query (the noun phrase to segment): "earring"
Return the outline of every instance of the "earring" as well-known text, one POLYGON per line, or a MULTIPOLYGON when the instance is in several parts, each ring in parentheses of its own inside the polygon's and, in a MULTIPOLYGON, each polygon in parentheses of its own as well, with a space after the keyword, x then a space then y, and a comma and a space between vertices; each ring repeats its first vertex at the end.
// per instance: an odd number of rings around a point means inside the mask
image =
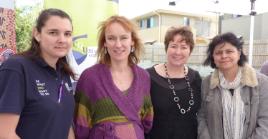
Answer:
POLYGON ((107 53, 107 49, 108 48, 104 47, 104 52, 105 56, 107 53))
POLYGON ((135 47, 132 46, 130 51, 132 54, 135 50, 135 47))

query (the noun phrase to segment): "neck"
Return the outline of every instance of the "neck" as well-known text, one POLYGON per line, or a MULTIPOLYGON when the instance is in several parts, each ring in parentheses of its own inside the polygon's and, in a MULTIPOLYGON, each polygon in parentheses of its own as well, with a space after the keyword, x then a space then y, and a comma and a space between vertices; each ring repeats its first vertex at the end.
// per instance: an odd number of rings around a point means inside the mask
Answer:
POLYGON ((125 72, 129 70, 130 69, 132 68, 127 64, 125 63, 111 63, 110 70, 111 68, 111 72, 125 72))
POLYGON ((53 68, 56 69, 56 64, 58 60, 58 58, 52 58, 44 56, 42 56, 42 57, 47 64, 53 68))
POLYGON ((237 67, 233 68, 229 70, 220 70, 223 74, 224 78, 228 81, 231 82, 235 79, 239 69, 238 65, 237 67))
POLYGON ((178 66, 174 66, 168 63, 166 63, 168 73, 171 78, 178 77, 179 78, 184 77, 184 65, 178 66))

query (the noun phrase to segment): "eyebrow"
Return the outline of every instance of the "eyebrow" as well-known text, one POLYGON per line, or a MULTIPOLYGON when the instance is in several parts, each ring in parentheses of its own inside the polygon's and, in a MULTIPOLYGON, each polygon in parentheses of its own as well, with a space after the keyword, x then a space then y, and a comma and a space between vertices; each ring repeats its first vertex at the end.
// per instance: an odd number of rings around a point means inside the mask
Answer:
MULTIPOLYGON (((132 36, 127 34, 121 34, 123 35, 119 35, 119 37, 127 37, 132 36)), ((111 37, 112 36, 113 37, 118 35, 110 34, 106 34, 106 36, 111 37)))
POLYGON ((170 44, 174 44, 179 43, 188 45, 189 44, 185 41, 171 41, 170 44))
MULTIPOLYGON (((48 29, 48 31, 59 31, 59 29, 48 29)), ((65 30, 67 31, 63 31, 66 32, 72 32, 72 30, 65 30)))

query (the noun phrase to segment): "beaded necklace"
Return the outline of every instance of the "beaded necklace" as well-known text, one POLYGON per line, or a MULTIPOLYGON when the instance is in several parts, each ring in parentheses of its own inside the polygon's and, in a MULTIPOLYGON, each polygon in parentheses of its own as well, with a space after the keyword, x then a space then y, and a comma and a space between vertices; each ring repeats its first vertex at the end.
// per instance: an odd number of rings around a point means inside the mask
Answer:
POLYGON ((181 114, 185 114, 185 113, 190 111, 192 106, 194 105, 194 100, 193 89, 191 87, 188 75, 187 76, 186 69, 188 67, 184 67, 184 76, 185 74, 184 78, 187 84, 188 90, 188 91, 190 94, 190 100, 188 101, 189 105, 187 109, 186 108, 182 108, 179 102, 180 102, 180 98, 178 97, 176 93, 174 83, 173 85, 170 79, 170 77, 168 73, 166 63, 164 63, 164 65, 166 76, 169 86, 170 90, 171 89, 174 96, 174 98, 173 99, 179 109, 181 114))

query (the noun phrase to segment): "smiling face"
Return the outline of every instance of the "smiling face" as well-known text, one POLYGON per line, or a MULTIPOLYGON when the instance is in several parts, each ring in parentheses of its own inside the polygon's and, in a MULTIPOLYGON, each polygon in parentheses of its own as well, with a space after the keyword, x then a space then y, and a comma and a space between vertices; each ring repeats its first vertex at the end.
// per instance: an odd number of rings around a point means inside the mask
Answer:
POLYGON ((57 61, 58 59, 67 55, 71 47, 72 43, 72 25, 69 19, 60 17, 58 16, 52 16, 44 23, 46 24, 42 27, 40 32, 38 32, 35 28, 34 32, 34 36, 35 38, 39 43, 40 44, 41 56, 47 61, 57 61))
POLYGON ((190 45, 186 43, 185 39, 184 41, 181 35, 178 34, 174 36, 173 40, 169 42, 167 50, 167 61, 170 65, 177 66, 184 66, 182 65, 186 64, 191 52, 190 49, 190 45))
POLYGON ((240 58, 241 53, 236 47, 231 44, 227 42, 226 43, 220 44, 216 46, 213 52, 213 56, 214 62, 216 66, 219 70, 223 72, 225 71, 237 69, 239 65, 238 66, 238 62, 240 58))
POLYGON ((111 60, 111 63, 115 63, 122 62, 128 63, 128 58, 131 50, 131 46, 135 45, 134 44, 134 42, 132 40, 131 32, 124 29, 122 25, 119 23, 115 22, 113 23, 112 23, 106 28, 105 33, 105 40, 104 47, 106 47, 111 60))

